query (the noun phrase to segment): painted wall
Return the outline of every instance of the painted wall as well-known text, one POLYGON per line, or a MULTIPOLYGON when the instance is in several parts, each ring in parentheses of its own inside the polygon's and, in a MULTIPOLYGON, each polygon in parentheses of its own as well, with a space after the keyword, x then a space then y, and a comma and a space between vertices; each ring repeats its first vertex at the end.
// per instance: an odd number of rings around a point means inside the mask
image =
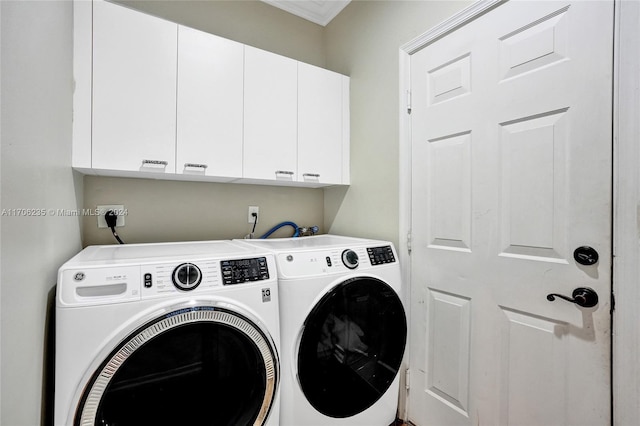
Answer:
MULTIPOLYGON (((122 204, 128 209, 124 228, 118 228, 118 234, 127 243, 243 238, 252 230, 252 224, 248 224, 248 205, 260 207, 259 221, 254 234, 258 237, 283 220, 291 220, 299 226, 322 226, 323 216, 323 196, 322 189, 295 188, 230 184, 132 179, 86 176, 84 183, 84 204, 93 208, 100 204, 122 204)), ((97 217, 84 215, 83 226, 84 241, 93 244, 114 244, 115 240, 109 229, 97 229, 97 217)), ((275 232, 271 237, 290 237, 293 233, 293 228, 286 226, 275 232)))
POLYGON ((151 1, 145 0, 113 0, 113 1, 144 12, 242 43, 319 66, 325 66, 325 55, 323 42, 324 28, 308 21, 256 0, 216 0, 212 1, 192 0, 151 1))
POLYGON ((9 426, 32 426, 40 424, 43 392, 47 305, 49 296, 55 283, 58 267, 81 248, 80 227, 78 217, 58 216, 48 209, 76 209, 82 194, 82 182, 70 169, 72 96, 72 6, 70 2, 50 1, 1 1, 1 15, 1 163, 1 209, 7 209, 2 219, 0 297, 1 309, 1 365, 0 386, 2 399, 0 424, 9 426), (34 217, 11 216, 11 209, 45 209, 46 215, 34 217))
POLYGON ((406 43, 470 4, 472 1, 365 1, 357 0, 350 3, 326 28, 327 67, 331 69, 351 76, 351 184, 349 188, 333 188, 325 190, 325 228, 332 233, 386 239, 398 244, 399 212, 399 60, 399 47, 406 43))
MULTIPOLYGON (((260 220, 255 233, 261 235, 280 222, 290 220, 301 226, 318 225, 324 233, 324 196, 322 190, 268 186, 159 181, 142 179, 127 179, 86 176, 84 208, 93 209, 99 204, 123 204, 128 210, 125 227, 117 231, 126 242, 148 242, 208 239, 242 238, 252 229, 247 222, 248 205, 260 206, 260 220)), ((171 1, 116 1, 128 7, 246 44, 319 66, 325 66, 323 27, 297 17, 258 1, 197 1, 175 0, 171 1)), ((98 229, 96 217, 85 216, 83 221, 84 245, 115 243, 108 230, 98 229)), ((273 236, 292 236, 292 228, 283 228, 273 236)))

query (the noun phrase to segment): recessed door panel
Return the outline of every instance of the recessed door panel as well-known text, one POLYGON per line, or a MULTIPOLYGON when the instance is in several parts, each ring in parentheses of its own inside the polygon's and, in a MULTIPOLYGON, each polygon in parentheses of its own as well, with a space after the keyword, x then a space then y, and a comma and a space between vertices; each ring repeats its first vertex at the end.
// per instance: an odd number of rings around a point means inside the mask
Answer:
POLYGON ((427 218, 429 225, 429 242, 432 247, 444 249, 465 250, 471 250, 471 195, 470 190, 471 162, 471 134, 467 132, 429 140, 419 151, 427 161, 425 165, 428 171, 427 179, 425 183, 429 205, 429 213, 427 218))
POLYGON ((563 412, 567 402, 563 386, 564 374, 570 361, 566 356, 568 341, 570 336, 569 324, 543 317, 539 317, 508 309, 502 309, 504 315, 502 327, 501 385, 502 392, 500 397, 501 411, 501 424, 518 425, 540 425, 563 424, 567 422, 567 418, 556 419, 557 414, 563 412))
POLYGON ((566 22, 565 17, 568 7, 554 12, 550 15, 516 30, 500 38, 500 65, 503 78, 509 78, 567 59, 568 26, 566 22))
POLYGON ((471 92, 471 59, 470 54, 466 54, 449 61, 429 71, 428 75, 429 89, 429 100, 431 104, 442 102, 471 92))
POLYGON ((566 219, 567 181, 566 176, 568 169, 566 152, 568 147, 567 108, 563 110, 540 114, 501 124, 501 141, 502 187, 500 204, 501 208, 501 235, 504 248, 502 254, 506 256, 527 256, 541 260, 560 261, 566 262, 566 219))
POLYGON ((470 317, 470 299, 440 292, 435 290, 429 290, 429 303, 427 308, 429 312, 429 326, 427 338, 427 387, 425 391, 467 416, 469 393, 470 333, 471 328, 470 317))

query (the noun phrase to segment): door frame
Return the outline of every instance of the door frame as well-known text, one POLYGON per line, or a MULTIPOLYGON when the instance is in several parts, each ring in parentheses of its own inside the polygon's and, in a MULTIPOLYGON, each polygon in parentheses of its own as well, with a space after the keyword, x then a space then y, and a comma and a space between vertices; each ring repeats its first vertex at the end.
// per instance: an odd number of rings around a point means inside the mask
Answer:
MULTIPOLYGON (((640 18, 640 2, 635 1, 613 0, 614 4, 613 113, 612 131, 613 141, 613 161, 612 288, 614 305, 612 332, 612 424, 633 424, 640 416, 640 334, 636 325, 640 322, 640 312, 636 309, 640 304, 640 184, 640 126, 637 119, 640 114, 640 18)), ((502 4, 505 0, 478 0, 467 8, 399 47, 399 245, 397 249, 402 267, 403 282, 408 284, 404 292, 404 301, 411 316, 409 298, 411 284, 411 132, 410 109, 411 55, 437 40, 502 4)), ((407 390, 400 395, 399 414, 402 419, 407 419, 408 409, 407 390)), ((400 388, 407 389, 407 374, 401 376, 406 384, 400 388)), ((407 355, 404 365, 409 368, 407 355)))
POLYGON ((640 128, 637 118, 640 114, 640 31, 640 2, 615 0, 614 53, 613 121, 612 126, 613 140, 613 290, 615 305, 613 313, 612 346, 612 403, 614 425, 634 424, 640 416, 640 338, 637 325, 640 321, 640 314, 637 309, 640 303, 640 289, 637 282, 640 277, 640 251, 638 246, 640 231, 639 221, 640 189, 640 148, 638 144, 640 128))

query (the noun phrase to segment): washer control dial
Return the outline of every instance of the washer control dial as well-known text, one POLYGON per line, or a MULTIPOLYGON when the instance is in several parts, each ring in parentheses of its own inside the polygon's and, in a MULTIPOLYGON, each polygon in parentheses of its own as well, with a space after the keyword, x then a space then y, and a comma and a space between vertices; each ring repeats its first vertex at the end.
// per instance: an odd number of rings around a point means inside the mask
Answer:
POLYGON ((342 256, 342 260, 345 266, 350 269, 354 269, 358 267, 359 263, 359 259, 357 253, 350 249, 348 249, 343 251, 342 256))
POLYGON ((199 285, 202 280, 202 274, 199 268, 195 265, 191 263, 184 263, 175 268, 172 275, 172 279, 174 284, 178 289, 187 291, 195 289, 199 285))

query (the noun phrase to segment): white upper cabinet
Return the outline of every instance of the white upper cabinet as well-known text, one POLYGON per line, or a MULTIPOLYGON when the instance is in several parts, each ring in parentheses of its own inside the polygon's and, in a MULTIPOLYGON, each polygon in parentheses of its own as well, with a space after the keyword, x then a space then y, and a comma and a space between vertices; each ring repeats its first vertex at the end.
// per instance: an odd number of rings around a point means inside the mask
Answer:
POLYGON ((167 173, 175 173, 177 27, 177 25, 124 7, 100 1, 94 2, 93 19, 93 78, 91 162, 93 169, 103 169, 129 171, 149 171, 167 173))
POLYGON ((74 75, 75 79, 72 164, 74 168, 86 173, 117 176, 284 185, 312 187, 349 184, 349 78, 345 76, 272 53, 189 28, 102 0, 84 1, 74 1, 74 75))
POLYGON ((259 179, 293 181, 297 181, 297 61, 245 45, 244 91, 244 177, 250 179, 259 179))
POLYGON ((180 26, 178 36, 178 59, 176 173, 180 174, 214 176, 235 179, 242 177, 243 131, 243 45, 229 40, 196 30, 180 26))
POLYGON ((348 78, 339 74, 307 64, 299 63, 298 68, 298 180, 304 182, 320 182, 326 184, 344 184, 347 179, 349 155, 348 150, 349 146, 344 139, 344 127, 348 125, 348 78))

